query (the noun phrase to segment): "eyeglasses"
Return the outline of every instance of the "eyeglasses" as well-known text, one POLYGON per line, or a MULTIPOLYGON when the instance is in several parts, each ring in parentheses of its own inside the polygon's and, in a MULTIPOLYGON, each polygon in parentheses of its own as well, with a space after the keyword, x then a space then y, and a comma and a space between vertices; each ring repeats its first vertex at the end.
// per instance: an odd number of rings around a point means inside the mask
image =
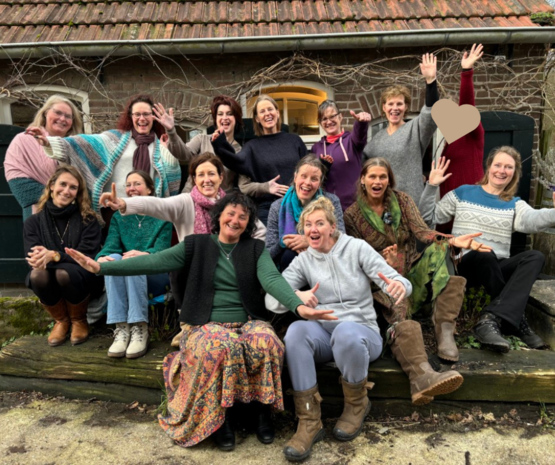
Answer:
POLYGON ((130 187, 135 187, 135 188, 146 185, 144 182, 140 182, 139 181, 131 183, 127 183, 123 186, 127 189, 132 188, 130 187))
POLYGON ((68 120, 72 120, 73 118, 74 117, 70 114, 65 113, 59 110, 53 109, 50 110, 59 118, 63 117, 68 120))
POLYGON ((133 118, 138 119, 142 117, 146 119, 152 117, 153 113, 151 112, 145 112, 139 113, 141 112, 137 112, 131 114, 133 118))
POLYGON ((335 120, 340 114, 339 112, 329 117, 325 117, 320 120, 321 123, 323 124, 329 122, 327 121, 335 120))

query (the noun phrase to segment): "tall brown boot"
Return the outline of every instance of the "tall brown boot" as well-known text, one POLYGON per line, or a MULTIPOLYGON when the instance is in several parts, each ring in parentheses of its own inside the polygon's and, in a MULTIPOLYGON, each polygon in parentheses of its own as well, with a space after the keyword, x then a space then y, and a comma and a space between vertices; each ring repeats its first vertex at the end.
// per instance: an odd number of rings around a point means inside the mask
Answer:
POLYGON ((358 383, 350 383, 341 378, 344 396, 344 409, 333 430, 333 434, 335 438, 341 441, 349 441, 357 437, 360 433, 362 429, 364 419, 369 412, 371 407, 371 403, 367 395, 367 391, 373 387, 375 383, 369 382, 365 379, 358 383))
POLYGON ((316 384, 313 388, 303 391, 293 391, 294 399, 295 411, 299 421, 296 432, 290 440, 286 444, 283 450, 285 457, 290 461, 299 461, 303 460, 309 456, 311 452, 313 444, 323 439, 325 434, 321 420, 321 411, 320 404, 322 399, 318 391, 318 387, 316 384))
POLYGON ((89 329, 87 319, 87 311, 89 300, 89 295, 83 301, 77 304, 72 304, 66 300, 66 303, 71 321, 72 327, 70 340, 72 345, 80 344, 86 341, 89 335, 89 329))
POLYGON ((435 372, 428 362, 420 324, 412 320, 405 320, 395 325, 395 336, 391 345, 392 352, 404 371, 409 376, 412 401, 414 405, 423 405, 432 401, 434 396, 452 392, 459 388, 463 381, 463 377, 456 371, 452 370, 441 373, 435 372))
POLYGON ((432 319, 435 329, 436 338, 438 346, 438 356, 442 359, 455 362, 459 360, 459 354, 454 337, 456 325, 456 320, 462 307, 463 303, 466 283, 466 279, 460 276, 450 276, 448 283, 436 299, 432 319))
POLYGON ((54 305, 47 305, 41 302, 44 308, 52 317, 55 321, 54 326, 48 338, 48 344, 53 347, 61 345, 65 342, 69 330, 70 322, 65 300, 61 299, 54 305))

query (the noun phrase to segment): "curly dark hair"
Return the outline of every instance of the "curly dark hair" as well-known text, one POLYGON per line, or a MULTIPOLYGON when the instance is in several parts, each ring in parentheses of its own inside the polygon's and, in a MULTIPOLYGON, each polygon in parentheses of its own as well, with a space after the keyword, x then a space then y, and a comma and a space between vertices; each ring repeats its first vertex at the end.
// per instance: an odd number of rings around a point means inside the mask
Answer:
MULTIPOLYGON (((116 129, 123 131, 131 131, 133 124, 131 113, 133 105, 137 103, 147 103, 152 109, 154 106, 154 100, 150 95, 140 94, 141 95, 136 95, 130 98, 126 104, 121 114, 117 123, 116 129)), ((165 129, 159 122, 154 119, 152 128, 159 139, 166 132, 165 129)))
POLYGON ((256 224, 257 218, 257 209, 253 201, 246 195, 237 191, 235 191, 218 200, 211 211, 212 233, 219 234, 220 230, 220 223, 219 221, 222 213, 228 205, 237 206, 242 206, 249 216, 248 222, 244 232, 241 235, 240 239, 250 238, 257 228, 256 224))

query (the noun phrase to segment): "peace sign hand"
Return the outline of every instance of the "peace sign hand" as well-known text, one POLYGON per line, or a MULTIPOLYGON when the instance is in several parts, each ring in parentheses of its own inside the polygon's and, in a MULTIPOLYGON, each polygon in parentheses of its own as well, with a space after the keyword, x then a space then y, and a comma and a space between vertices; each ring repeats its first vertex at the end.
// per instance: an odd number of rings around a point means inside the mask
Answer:
POLYGON ((378 273, 378 277, 384 281, 388 285, 386 291, 393 299, 397 299, 394 304, 397 305, 405 298, 406 294, 406 289, 404 285, 400 281, 392 280, 388 278, 382 273, 378 273))
POLYGON ((116 188, 115 183, 112 183, 111 189, 110 193, 106 192, 101 195, 99 202, 101 206, 113 208, 111 209, 115 211, 119 210, 123 213, 126 209, 126 203, 124 200, 117 197, 116 188))
POLYGON ((446 160, 445 157, 440 157, 437 163, 433 160, 429 177, 429 184, 434 186, 438 186, 441 184, 452 175, 452 173, 444 174, 450 164, 450 160, 446 160))

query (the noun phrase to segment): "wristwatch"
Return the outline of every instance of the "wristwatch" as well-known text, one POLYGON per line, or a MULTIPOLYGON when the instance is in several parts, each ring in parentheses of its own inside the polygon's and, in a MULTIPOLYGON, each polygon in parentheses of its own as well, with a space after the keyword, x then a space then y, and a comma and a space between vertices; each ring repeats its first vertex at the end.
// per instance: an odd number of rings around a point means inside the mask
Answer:
POLYGON ((53 261, 55 262, 59 262, 61 258, 61 256, 59 252, 55 252, 52 258, 53 261))

